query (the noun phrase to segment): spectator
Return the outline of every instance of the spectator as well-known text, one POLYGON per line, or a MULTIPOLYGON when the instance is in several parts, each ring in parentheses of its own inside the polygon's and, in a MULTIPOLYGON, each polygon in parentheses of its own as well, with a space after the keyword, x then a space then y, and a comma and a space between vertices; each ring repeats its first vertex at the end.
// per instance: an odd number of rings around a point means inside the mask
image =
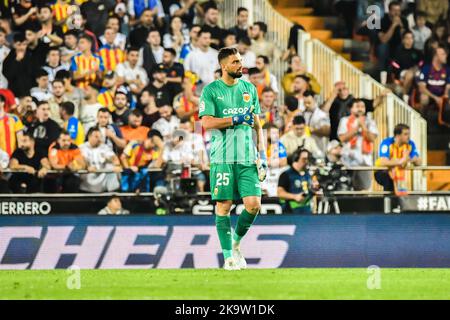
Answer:
POLYGON ((50 5, 45 4, 39 7, 38 16, 39 21, 41 25, 41 29, 39 34, 43 39, 44 43, 47 43, 53 46, 58 46, 62 45, 63 41, 62 36, 63 38, 63 33, 61 27, 54 24, 52 12, 50 5))
POLYGON ((149 9, 145 9, 141 15, 139 21, 140 19, 140 24, 131 31, 129 35, 129 44, 134 47, 142 47, 146 41, 148 41, 149 32, 156 29, 152 29, 155 27, 153 21, 153 12, 149 9))
POLYGON ((275 105, 276 99, 276 95, 272 88, 267 87, 263 89, 261 95, 260 104, 261 110, 261 114, 259 115, 262 126, 266 123, 275 124, 278 128, 282 128, 284 126, 284 122, 281 113, 280 109, 275 105))
POLYGON ((169 105, 164 105, 159 108, 160 118, 153 124, 152 129, 159 131, 165 140, 170 139, 173 133, 178 127, 180 123, 180 120, 177 116, 173 115, 173 108, 169 105))
POLYGON ((413 32, 414 38, 414 47, 415 49, 423 52, 425 48, 425 44, 429 38, 430 38, 432 33, 431 29, 426 26, 426 20, 427 16, 425 12, 419 11, 415 14, 415 26, 410 30, 413 32))
POLYGON ((235 34, 230 31, 225 30, 224 32, 223 41, 223 47, 235 47, 237 46, 237 42, 235 34))
POLYGON ((84 101, 80 110, 79 111, 79 117, 78 117, 80 121, 83 126, 84 132, 87 132, 91 127, 95 126, 98 110, 104 107, 97 101, 98 93, 99 92, 97 88, 89 84, 84 90, 84 101))
POLYGON ((52 169, 65 171, 56 177, 55 181, 56 188, 55 192, 72 193, 79 191, 80 179, 79 175, 75 172, 86 168, 86 163, 82 156, 79 148, 73 143, 69 133, 66 131, 61 131, 58 140, 49 147, 49 159, 52 169))
MULTIPOLYGON (((346 167, 373 166, 373 144, 378 135, 378 130, 374 121, 370 118, 366 117, 365 102, 359 99, 354 99, 350 110, 351 115, 347 117, 343 117, 340 121, 338 131, 339 140, 343 143, 342 158, 342 162, 346 167)), ((353 176, 352 181, 354 190, 360 191, 370 189, 372 180, 372 171, 353 171, 353 176)))
POLYGON ((187 140, 188 134, 185 130, 176 129, 171 137, 165 144, 164 149, 164 153, 162 154, 163 160, 166 164, 169 162, 179 164, 186 164, 190 165, 193 161, 193 152, 192 147, 187 140))
POLYGON ((403 195, 407 192, 405 167, 410 163, 417 166, 418 166, 422 163, 414 142, 410 138, 410 127, 404 124, 397 124, 394 129, 394 136, 384 139, 379 146, 379 157, 376 162, 377 167, 378 166, 388 167, 388 171, 375 171, 375 178, 377 183, 384 187, 384 191, 394 192, 398 195, 403 195))
POLYGON ((37 18, 38 8, 34 6, 32 2, 28 0, 20 0, 16 2, 18 3, 12 5, 11 11, 14 25, 16 30, 24 32, 27 27, 31 25, 36 24, 37 18))
POLYGON ((331 140, 328 145, 327 148, 326 161, 329 163, 342 165, 343 146, 342 145, 338 140, 331 140))
POLYGON ((179 58, 183 45, 189 41, 189 34, 188 29, 184 28, 182 21, 180 17, 173 17, 170 24, 170 29, 168 33, 164 34, 163 39, 163 46, 166 48, 170 48, 175 50, 175 56, 179 58))
POLYGON ((114 110, 112 113, 112 119, 114 123, 118 126, 128 125, 128 119, 130 112, 129 108, 128 107, 128 97, 126 92, 122 90, 117 90, 114 97, 114 110))
POLYGON ((306 91, 310 90, 309 80, 310 80, 307 76, 303 75, 296 75, 294 79, 292 85, 292 94, 298 101, 298 108, 302 113, 305 109, 304 104, 304 95, 306 91))
POLYGON ((52 94, 49 89, 49 82, 48 73, 44 70, 41 67, 36 73, 36 79, 37 87, 33 87, 30 91, 30 95, 35 98, 39 101, 45 101, 49 100, 52 96, 52 94))
POLYGON ((3 63, 6 58, 10 52, 12 50, 7 46, 7 42, 6 38, 7 34, 6 30, 1 27, 0 28, 0 88, 7 88, 8 86, 8 82, 6 78, 3 74, 3 63))
MULTIPOLYGON (((127 38, 125 34, 121 33, 121 22, 119 16, 115 15, 110 15, 112 16, 109 16, 107 21, 105 30, 106 32, 106 29, 111 28, 115 33, 115 37, 113 43, 114 46, 121 49, 121 50, 125 50, 126 46, 127 38)), ((104 34, 99 39, 102 44, 104 44, 107 42, 104 34)))
POLYGON ((118 65, 116 69, 117 83, 119 86, 125 83, 129 86, 133 94, 138 95, 145 87, 148 83, 148 78, 147 74, 143 68, 138 66, 139 52, 138 48, 131 47, 127 50, 126 61, 118 65))
POLYGON ((142 124, 147 127, 151 128, 154 122, 155 122, 160 118, 159 111, 158 106, 157 108, 155 96, 149 89, 144 89, 139 99, 138 108, 142 111, 143 115, 143 120, 142 124))
POLYGON ((400 96, 409 94, 414 81, 415 76, 418 70, 422 65, 423 61, 423 57, 422 53, 413 47, 414 43, 414 37, 412 31, 405 31, 402 36, 402 45, 398 47, 392 58, 390 66, 391 68, 391 76, 393 79, 394 92, 400 96))
POLYGON ((282 173, 279 178, 277 194, 285 210, 297 214, 312 214, 312 204, 311 200, 313 196, 312 192, 310 191, 313 187, 317 187, 308 171, 309 158, 310 154, 307 150, 299 148, 291 157, 290 168, 282 173))
POLYGON ((77 87, 81 88, 85 88, 88 84, 94 84, 102 79, 105 68, 101 57, 97 55, 92 53, 92 39, 86 35, 82 35, 79 39, 78 45, 80 52, 72 58, 71 63, 70 69, 73 74, 73 79, 75 82, 77 87))
POLYGON ((429 110, 437 106, 442 106, 444 98, 448 97, 448 91, 450 88, 450 68, 446 65, 447 61, 447 53, 445 47, 440 46, 434 50, 431 64, 427 64, 423 66, 417 80, 420 94, 420 107, 423 115, 427 119, 429 110))
POLYGON ((48 150, 51 144, 57 140, 60 134, 61 130, 60 126, 56 122, 50 118, 50 108, 48 102, 44 101, 37 102, 36 115, 36 120, 28 126, 27 133, 31 134, 36 142, 36 150, 45 156, 49 155, 48 154, 48 150))
POLYGON ((15 115, 7 114, 5 111, 5 102, 6 100, 4 96, 0 94, 0 131, 2 134, 0 137, 0 149, 6 152, 10 156, 13 154, 17 147, 17 142, 23 134, 24 127, 20 119, 15 115))
POLYGON ((6 88, 0 88, 0 95, 3 95, 4 99, 5 97, 5 101, 4 110, 8 113, 13 113, 15 112, 17 107, 16 102, 16 98, 13 92, 10 90, 6 88))
POLYGON ((57 72, 61 70, 68 70, 68 68, 67 68, 60 63, 60 52, 58 47, 51 47, 48 52, 47 54, 47 58, 46 62, 48 62, 41 68, 46 71, 48 75, 48 79, 51 84, 54 80, 55 80, 57 72))
POLYGON ((109 192, 114 191, 120 188, 118 174, 121 170, 120 160, 119 159, 111 147, 103 143, 102 135, 98 127, 92 127, 87 134, 87 141, 80 146, 80 151, 86 163, 87 169, 90 173, 85 175, 81 175, 81 179, 80 190, 88 192, 109 192), (110 170, 115 172, 113 173, 96 173, 102 170, 110 170))
POLYGON ((169 8, 169 12, 171 17, 175 17, 176 16, 181 18, 186 27, 191 28, 193 24, 196 15, 203 15, 204 11, 200 4, 194 0, 176 0, 171 4, 169 8))
POLYGON ((184 68, 182 64, 175 61, 176 57, 176 53, 174 49, 170 48, 165 48, 163 56, 163 64, 166 70, 167 78, 166 76, 167 81, 167 85, 173 97, 178 94, 182 91, 181 83, 184 76, 184 68))
MULTIPOLYGON (((151 15, 153 21, 158 15, 159 7, 158 8, 159 1, 155 0, 146 1, 136 0, 128 0, 128 8, 127 6, 129 16, 130 16, 131 21, 129 23, 134 24, 135 19, 139 19, 143 12, 145 11, 151 15)), ((164 16, 164 11, 163 14, 164 16)))
POLYGON ((270 63, 269 58, 265 56, 258 56, 256 60, 256 66, 261 74, 262 84, 263 82, 264 87, 270 87, 277 95, 279 92, 278 85, 278 81, 276 77, 271 73, 269 69, 270 63))
POLYGON ((30 135, 26 134, 20 137, 20 148, 14 151, 11 157, 10 168, 12 170, 24 171, 13 173, 9 181, 11 190, 15 193, 32 193, 41 191, 42 180, 47 174, 47 172, 50 168, 49 161, 46 156, 35 149, 35 139, 30 135))
POLYGON ((223 45, 223 41, 225 34, 225 30, 218 26, 219 12, 215 5, 207 5, 207 8, 205 9, 204 22, 203 30, 211 34, 211 47, 216 50, 219 50, 223 45))
POLYGON ((127 143, 123 137, 121 132, 117 125, 111 122, 111 115, 107 108, 102 108, 98 110, 97 117, 97 121, 96 125, 99 129, 102 136, 102 142, 111 148, 116 152, 119 150, 124 149, 127 143))
POLYGON ((144 68, 149 76, 150 77, 153 69, 156 65, 162 63, 164 49, 161 45, 161 37, 159 31, 155 29, 151 29, 149 33, 145 44, 140 46, 138 65, 139 66, 144 68))
POLYGON ((33 70, 37 70, 42 67, 45 63, 49 48, 50 48, 49 44, 44 42, 42 37, 40 35, 40 30, 39 25, 33 25, 26 28, 25 33, 27 44, 27 50, 30 54, 32 59, 33 70))
POLYGON ((98 212, 98 215, 126 215, 130 213, 130 211, 123 208, 122 205, 120 198, 117 196, 112 196, 108 201, 106 206, 98 212))
POLYGON ((309 79, 308 83, 312 91, 316 94, 320 94, 321 89, 320 85, 314 76, 306 71, 306 67, 302 63, 300 56, 295 55, 290 58, 289 62, 290 66, 286 74, 283 76, 282 83, 283 88, 286 95, 290 95, 294 94, 293 89, 293 83, 296 77, 300 75, 305 76, 309 79))
POLYGON ((255 53, 251 50, 251 40, 246 36, 244 36, 239 39, 238 45, 237 47, 242 59, 242 62, 243 68, 252 68, 256 67, 256 57, 255 53))
POLYGON ((285 146, 288 157, 291 155, 300 147, 307 150, 316 158, 323 158, 324 154, 319 148, 316 143, 314 139, 306 135, 306 125, 304 117, 300 115, 298 115, 293 118, 292 124, 292 128, 285 134, 280 139, 282 143, 285 146))
POLYGON ((400 2, 396 1, 391 1, 389 5, 389 10, 388 14, 383 17, 381 21, 381 30, 378 36, 380 42, 377 47, 377 56, 379 64, 380 70, 385 70, 387 66, 388 59, 395 51, 397 47, 401 42, 401 36, 404 31, 409 29, 408 21, 401 14, 401 6, 400 2))
POLYGON ((306 91, 304 95, 304 100, 305 108, 304 117, 311 136, 316 142, 317 145, 324 154, 328 143, 328 138, 330 134, 330 120, 328 114, 326 113, 318 107, 314 97, 314 93, 310 91, 306 91))
POLYGON ((106 27, 104 34, 105 41, 100 48, 98 54, 102 59, 104 67, 106 72, 111 71, 115 71, 117 66, 125 61, 125 51, 115 45, 114 42, 116 38, 116 31, 111 27, 106 27))
MULTIPOLYGON (((149 192, 151 189, 149 169, 152 168, 161 168, 162 164, 162 159, 161 155, 164 151, 162 140, 152 131, 150 131, 147 138, 142 143, 130 142, 125 149, 121 156, 121 162, 124 169, 122 174, 121 187, 123 192, 141 192, 139 191, 149 192)), ((164 182, 159 179, 155 184, 160 185, 164 182)))
MULTIPOLYGON (((84 94, 83 90, 72 85, 72 78, 70 72, 65 70, 61 70, 57 72, 56 77, 58 79, 62 79, 64 83, 65 92, 64 94, 67 99, 72 102, 73 102, 77 110, 79 110, 82 105, 84 98, 84 94)), ((77 115, 77 111, 76 112, 77 115)))
POLYGON ((59 126, 63 126, 63 120, 61 119, 59 107, 61 103, 68 101, 69 101, 67 97, 65 96, 65 92, 64 81, 60 79, 57 79, 52 82, 52 93, 53 93, 49 99, 48 98, 48 103, 50 110, 50 118, 56 122, 59 126))
POLYGON ((84 143, 84 129, 81 123, 78 118, 74 116, 75 107, 73 103, 69 101, 60 104, 60 117, 64 122, 63 127, 69 134, 72 141, 75 145, 79 146, 84 143))
POLYGON ((63 39, 64 41, 64 45, 60 48, 61 52, 61 62, 65 69, 69 70, 71 63, 71 61, 74 56, 79 53, 78 48, 78 32, 75 30, 68 30, 68 31, 64 33, 63 39))
POLYGON ((252 27, 250 33, 252 40, 252 45, 251 50, 258 56, 266 56, 270 61, 274 61, 274 60, 279 58, 279 54, 275 47, 274 43, 266 40, 265 37, 268 31, 267 26, 264 22, 255 22, 252 27))
POLYGON ((9 166, 10 158, 8 154, 3 150, 0 147, 0 193, 10 193, 11 191, 8 185, 8 182, 2 172, 3 170, 8 168, 9 166))
POLYGON ((201 26, 197 25, 193 25, 190 29, 189 34, 189 41, 184 44, 180 52, 179 61, 180 63, 184 63, 184 61, 188 54, 199 47, 198 46, 199 33, 201 29, 201 26))
POLYGON ((147 127, 142 125, 143 117, 142 113, 139 109, 135 109, 130 112, 128 123, 130 124, 120 127, 123 137, 128 144, 130 141, 136 141, 140 143, 146 139, 150 129, 147 127))
POLYGON ((214 81, 214 72, 218 67, 218 51, 210 47, 211 41, 211 32, 202 29, 199 34, 198 49, 189 53, 184 62, 185 71, 190 71, 198 75, 202 81, 204 86, 214 81))
POLYGON ((416 10, 426 12, 427 22, 433 25, 437 22, 442 19, 446 19, 449 7, 448 1, 434 0, 429 0, 425 1, 418 1, 416 10))
POLYGON ((182 87, 183 91, 175 97, 173 103, 173 107, 176 113, 177 117, 181 120, 188 120, 192 122, 198 119, 198 114, 199 96, 196 95, 195 91, 196 87, 189 78, 185 77, 183 80, 183 85, 182 87))
POLYGON ((247 38, 248 36, 248 22, 249 14, 248 9, 243 7, 239 7, 237 11, 237 18, 236 25, 232 28, 229 30, 232 32, 236 35, 236 39, 238 42, 243 38, 247 38))
POLYGON ((163 64, 157 64, 151 72, 153 80, 147 87, 150 91, 155 96, 157 104, 171 104, 173 100, 174 96, 173 91, 172 91, 168 82, 167 75, 168 70, 166 68, 163 64))
MULTIPOLYGON (((108 72, 105 76, 102 83, 102 87, 98 90, 99 94, 97 96, 97 102, 101 104, 104 107, 108 108, 110 111, 114 111, 114 99, 115 93, 119 87, 117 84, 117 79, 114 72, 108 72)), ((129 87, 126 83, 122 83, 120 87, 121 89, 129 87)), ((124 89, 125 94, 128 96, 128 91, 124 89)))
POLYGON ((81 13, 86 20, 86 27, 90 30, 98 37, 104 32, 106 23, 109 13, 114 7, 116 1, 110 0, 93 0, 91 1, 87 1, 82 4, 80 8, 81 9, 81 13))
POLYGON ((3 63, 3 73, 8 81, 9 89, 17 96, 21 96, 29 94, 29 90, 33 87, 35 82, 34 80, 32 55, 27 48, 27 41, 22 33, 18 33, 14 35, 13 49, 6 58, 3 63))

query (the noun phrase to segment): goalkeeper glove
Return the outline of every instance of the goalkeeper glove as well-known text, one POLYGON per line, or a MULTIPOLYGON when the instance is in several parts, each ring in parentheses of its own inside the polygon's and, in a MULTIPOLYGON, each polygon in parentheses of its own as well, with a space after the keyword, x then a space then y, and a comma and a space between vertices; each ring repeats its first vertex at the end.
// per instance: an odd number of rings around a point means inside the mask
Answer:
POLYGON ((256 161, 258 173, 258 177, 260 181, 261 182, 263 182, 265 180, 267 173, 268 168, 267 159, 265 151, 261 151, 260 150, 258 159, 256 161))
POLYGON ((237 115, 232 117, 232 121, 233 125, 237 125, 242 124, 247 125, 253 127, 254 125, 253 106, 248 110, 248 112, 242 115, 237 115))

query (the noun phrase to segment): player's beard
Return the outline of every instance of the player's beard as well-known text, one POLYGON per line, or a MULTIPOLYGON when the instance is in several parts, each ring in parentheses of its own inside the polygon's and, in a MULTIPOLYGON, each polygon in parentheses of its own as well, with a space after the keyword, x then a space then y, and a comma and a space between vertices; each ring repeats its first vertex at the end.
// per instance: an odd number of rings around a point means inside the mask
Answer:
POLYGON ((228 75, 232 78, 234 79, 241 78, 243 75, 242 71, 238 71, 234 72, 228 72, 228 75))

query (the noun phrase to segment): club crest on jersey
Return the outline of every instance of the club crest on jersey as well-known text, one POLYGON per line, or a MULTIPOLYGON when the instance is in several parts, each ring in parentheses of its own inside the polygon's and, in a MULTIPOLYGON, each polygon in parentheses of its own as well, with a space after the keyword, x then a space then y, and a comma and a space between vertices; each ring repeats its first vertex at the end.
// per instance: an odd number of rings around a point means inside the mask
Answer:
POLYGON ((243 94, 243 98, 244 102, 248 103, 250 101, 251 97, 249 93, 248 92, 244 92, 243 94))

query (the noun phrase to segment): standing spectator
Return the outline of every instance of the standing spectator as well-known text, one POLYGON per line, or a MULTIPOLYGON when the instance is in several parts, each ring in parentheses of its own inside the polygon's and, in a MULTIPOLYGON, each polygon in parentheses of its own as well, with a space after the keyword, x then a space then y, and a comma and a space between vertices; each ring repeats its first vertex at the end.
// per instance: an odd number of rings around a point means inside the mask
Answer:
POLYGON ((44 42, 42 37, 40 36, 40 32, 39 25, 33 25, 26 28, 25 33, 27 44, 27 51, 31 54, 32 60, 33 69, 36 70, 40 68, 45 64, 48 51, 50 47, 49 44, 44 42))
POLYGON ((306 76, 309 80, 309 85, 311 90, 316 94, 320 94, 321 89, 320 85, 314 76, 306 71, 306 67, 302 62, 300 56, 295 55, 290 58, 289 63, 290 65, 287 73, 283 76, 282 81, 282 86, 286 95, 291 95, 294 93, 293 90, 292 85, 295 78, 300 75, 306 76))
POLYGON ((83 3, 80 8, 81 9, 81 13, 86 20, 87 29, 91 30, 98 37, 103 34, 106 23, 108 17, 110 12, 114 9, 115 1, 113 0, 91 0, 83 3))
POLYGON ((217 7, 214 5, 208 5, 205 10, 204 23, 203 30, 210 32, 211 36, 211 47, 216 50, 219 50, 223 45, 223 41, 225 34, 225 30, 218 26, 219 14, 217 7))
POLYGON ((33 5, 32 1, 26 0, 20 0, 16 2, 18 3, 12 5, 11 10, 14 25, 16 30, 24 32, 27 27, 36 23, 37 19, 38 8, 33 5))
POLYGON ((172 18, 176 16, 181 18, 183 22, 188 28, 192 27, 196 15, 203 15, 204 11, 200 4, 194 0, 176 0, 170 5, 169 9, 169 13, 172 18))
POLYGON ((120 48, 115 45, 114 42, 116 38, 116 32, 112 27, 107 27, 104 33, 105 41, 99 50, 98 54, 102 59, 104 66, 106 72, 111 71, 115 71, 118 64, 125 62, 125 52, 120 48))
POLYGON ((161 37, 159 31, 153 28, 148 34, 147 38, 146 43, 141 46, 140 47, 138 65, 144 68, 149 76, 150 78, 152 69, 158 64, 162 63, 164 49, 161 45, 161 37))
POLYGON ((392 1, 389 5, 389 10, 388 14, 383 17, 381 21, 381 30, 378 35, 379 41, 380 42, 377 47, 377 56, 379 64, 380 70, 385 70, 387 66, 388 60, 387 60, 395 51, 397 47, 401 42, 401 36, 404 31, 409 29, 409 25, 407 19, 401 15, 401 6, 400 2, 396 1, 392 1))
POLYGON ((99 129, 102 136, 102 142, 113 149, 116 153, 119 150, 124 149, 127 143, 123 138, 122 134, 120 130, 116 124, 112 123, 111 119, 111 115, 107 108, 102 108, 98 110, 97 117, 97 121, 96 125, 99 129))
POLYGON ((276 77, 271 73, 269 69, 270 63, 269 57, 261 55, 257 57, 256 62, 256 66, 260 72, 261 74, 262 84, 263 82, 264 87, 270 87, 277 95, 279 92, 278 85, 278 81, 276 77))
POLYGON ((63 39, 64 41, 64 45, 60 48, 61 56, 61 62, 65 69, 67 70, 69 69, 71 64, 71 60, 75 55, 79 53, 78 48, 78 32, 75 30, 68 30, 68 31, 64 33, 63 39))
POLYGON ((175 130, 179 127, 180 120, 177 116, 173 115, 173 108, 169 105, 164 105, 159 108, 160 118, 153 124, 152 129, 159 131, 165 140, 170 138, 175 130))
POLYGON ((50 108, 48 102, 42 101, 37 103, 36 114, 36 120, 28 127, 27 133, 31 134, 34 138, 36 142, 36 150, 41 153, 45 156, 47 156, 49 147, 53 142, 57 140, 60 134, 61 130, 60 126, 56 122, 50 118, 50 108))
POLYGON ((150 129, 147 127, 142 125, 143 117, 142 113, 139 109, 135 109, 130 112, 129 116, 128 125, 120 127, 121 132, 123 137, 126 141, 128 143, 131 141, 141 142, 145 140, 150 129))
POLYGON ((184 65, 185 71, 190 71, 196 73, 202 81, 204 86, 214 81, 214 72, 218 66, 218 51, 210 47, 211 41, 211 32, 202 29, 199 34, 199 39, 198 43, 199 47, 198 50, 193 51, 185 58, 184 65))
POLYGON ((98 215, 126 215, 130 213, 130 211, 122 207, 122 204, 119 196, 112 196, 108 201, 106 206, 98 212, 98 215))
POLYGON ((237 22, 235 26, 230 29, 230 31, 234 33, 236 35, 236 39, 238 42, 243 38, 247 38, 248 36, 248 22, 249 14, 248 9, 243 7, 239 7, 237 11, 237 22))
POLYGON ((119 126, 127 125, 128 123, 128 119, 130 112, 129 108, 128 107, 128 96, 126 92, 122 90, 117 90, 114 97, 114 110, 112 113, 112 119, 115 124, 119 126))
POLYGON ((61 119, 59 107, 61 103, 68 101, 69 101, 67 97, 65 96, 65 92, 64 81, 60 79, 57 79, 52 82, 52 95, 49 100, 48 98, 48 102, 50 109, 50 118, 55 121, 58 125, 62 126, 63 124, 63 120, 61 119))
MULTIPOLYGON (((340 121, 338 132, 339 138, 343 144, 342 157, 343 164, 349 168, 357 166, 373 166, 373 144, 378 135, 378 130, 374 121, 365 115, 366 113, 364 101, 357 99, 352 102, 351 115, 347 117, 343 117, 340 121)), ((372 171, 353 171, 353 176, 352 181, 354 190, 360 191, 370 189, 372 178, 372 171)))
POLYGON ((70 72, 66 70, 61 70, 57 72, 56 77, 58 79, 62 79, 64 83, 65 95, 69 101, 73 102, 76 108, 76 110, 80 110, 80 108, 82 105, 84 98, 84 94, 83 90, 72 85, 72 80, 70 72))
POLYGON ((18 33, 14 35, 13 49, 6 58, 3 63, 3 73, 8 81, 8 88, 17 96, 21 96, 28 95, 30 90, 34 84, 33 63, 31 54, 27 48, 27 42, 23 33, 18 33))
POLYGON ((243 36, 239 39, 237 47, 242 59, 242 62, 243 68, 247 68, 247 69, 256 67, 256 57, 255 53, 251 50, 251 41, 247 36, 243 36))
POLYGON ((237 47, 237 42, 235 34, 230 31, 226 30, 224 30, 223 43, 222 47, 237 47))
POLYGON ((54 46, 58 46, 62 45, 63 41, 63 33, 61 27, 55 25, 53 19, 52 10, 50 6, 46 4, 39 7, 38 16, 39 21, 41 25, 41 29, 39 34, 43 39, 44 42, 54 46))
POLYGON ((36 79, 37 87, 33 87, 30 91, 30 95, 39 101, 45 101, 49 100, 52 96, 52 94, 49 89, 49 82, 48 73, 43 69, 41 68, 36 71, 35 76, 36 74, 36 79))
MULTIPOLYGON (((121 49, 121 50, 125 50, 126 46, 127 38, 125 34, 121 33, 120 29, 121 25, 120 18, 116 15, 111 15, 113 16, 109 16, 106 25, 105 32, 107 28, 111 28, 115 33, 115 37, 113 42, 114 46, 121 49)), ((102 44, 104 44, 107 42, 104 34, 99 39, 102 44)))
POLYGON ((80 53, 74 56, 71 61, 71 65, 70 70, 73 74, 73 80, 75 80, 77 87, 81 88, 85 88, 89 84, 93 84, 102 79, 105 68, 101 57, 97 55, 92 53, 92 39, 86 35, 82 35, 79 39, 78 45, 80 53))
POLYGON ((6 38, 7 34, 6 30, 4 28, 0 27, 0 88, 7 88, 8 86, 8 82, 6 78, 3 74, 3 63, 6 58, 10 52, 11 51, 7 44, 6 38))
POLYGON ((258 56, 264 56, 268 57, 270 61, 274 61, 274 59, 278 59, 279 55, 275 47, 274 43, 266 40, 265 37, 268 31, 267 26, 264 22, 255 22, 252 27, 250 32, 252 40, 252 45, 251 50, 258 56))
POLYGON ((260 104, 261 110, 261 114, 259 115, 262 127, 266 123, 275 124, 278 128, 282 128, 284 126, 284 122, 281 113, 279 109, 275 104, 276 100, 276 95, 272 88, 267 87, 263 89, 261 95, 260 104))
POLYGON ((67 131, 72 139, 73 143, 79 146, 84 142, 84 129, 81 123, 78 118, 74 116, 75 107, 73 103, 69 101, 60 104, 60 114, 61 118, 64 122, 63 129, 67 131))
POLYGON ((170 48, 165 48, 163 56, 163 64, 167 72, 167 85, 173 97, 178 94, 182 91, 181 85, 184 75, 184 68, 182 64, 175 61, 176 57, 176 53, 174 49, 170 48))
POLYGON ((388 171, 375 171, 375 178, 377 183, 384 187, 384 191, 394 191, 399 195, 405 194, 407 192, 406 183, 406 173, 404 168, 410 163, 418 166, 422 163, 414 142, 410 138, 410 127, 404 124, 397 124, 394 129, 394 136, 384 139, 379 146, 379 157, 376 162, 377 167, 378 166, 388 167, 388 171))
POLYGON ((24 127, 20 119, 15 115, 5 113, 5 102, 6 100, 4 96, 0 94, 0 149, 6 152, 10 157, 17 148, 17 142, 20 138, 22 136, 24 127))
POLYGON ((173 104, 172 103, 174 96, 173 92, 169 86, 167 76, 167 71, 166 67, 162 64, 157 64, 151 72, 153 80, 147 87, 152 93, 155 97, 157 105, 169 104, 173 104))
POLYGON ((195 86, 189 78, 185 77, 183 80, 183 84, 182 87, 183 91, 175 97, 173 103, 173 107, 176 113, 177 117, 181 120, 188 120, 192 122, 198 120, 198 114, 199 96, 195 92, 195 86))
POLYGON ((13 173, 9 181, 11 190, 15 193, 32 193, 41 191, 42 178, 46 177, 47 171, 51 168, 47 157, 35 149, 35 139, 30 135, 27 134, 20 137, 20 148, 14 151, 11 157, 9 168, 12 170, 19 170, 24 172, 19 172, 13 173))
POLYGON ((98 89, 92 85, 88 85, 84 90, 85 96, 84 102, 79 112, 79 119, 84 128, 84 132, 87 132, 91 127, 95 126, 98 110, 104 107, 97 101, 98 89))
POLYGON ((118 65, 116 69, 117 81, 117 85, 127 84, 130 88, 132 93, 136 95, 140 94, 145 87, 148 83, 148 78, 147 74, 143 68, 138 66, 139 52, 138 48, 131 47, 127 50, 126 61, 118 65))
POLYGON ((427 16, 425 12, 420 11, 415 14, 415 26, 410 30, 413 32, 414 38, 414 48, 423 52, 425 48, 425 44, 427 40, 431 37, 432 32, 430 28, 426 26, 426 20, 427 16))
POLYGON ((41 68, 46 71, 48 75, 48 79, 51 84, 54 80, 55 80, 57 72, 61 70, 68 70, 65 66, 61 65, 60 58, 60 52, 58 47, 50 47, 47 56, 47 63, 41 68))
POLYGON ((130 15, 130 24, 134 24, 135 19, 139 19, 142 14, 146 9, 151 15, 153 20, 154 19, 158 16, 158 1, 156 0, 150 0, 146 1, 140 0, 128 0, 128 8, 127 6, 129 17, 130 15))
POLYGON ((317 145, 324 154, 328 143, 328 138, 330 134, 330 120, 328 114, 326 113, 318 107, 314 97, 314 93, 310 91, 306 91, 304 95, 305 112, 304 114, 305 120, 311 136, 316 142, 317 145))
POLYGON ((140 16, 140 24, 131 31, 129 35, 129 44, 134 47, 142 47, 148 39, 149 33, 153 30, 155 30, 153 20, 152 11, 146 8, 140 16))
POLYGON ((59 136, 58 140, 51 145, 49 149, 49 159, 51 166, 54 170, 64 170, 64 172, 58 175, 55 182, 57 188, 55 192, 72 193, 79 191, 80 180, 79 175, 75 172, 86 168, 86 164, 81 153, 79 148, 71 142, 70 134, 66 131, 62 131, 59 136))
POLYGON ((163 44, 165 48, 170 48, 174 49, 176 53, 176 57, 179 57, 183 46, 185 43, 189 42, 189 34, 187 29, 182 27, 184 26, 180 17, 173 17, 170 24, 170 29, 168 33, 164 34, 163 39, 163 44))
POLYGON ((143 120, 142 124, 147 127, 151 128, 154 122, 155 122, 160 118, 159 114, 159 110, 156 104, 155 96, 150 89, 144 89, 140 97, 139 96, 139 101, 138 108, 142 111, 143 115, 143 120))
POLYGON ((189 35, 189 41, 184 44, 181 49, 179 57, 179 61, 180 63, 184 63, 184 61, 188 54, 194 50, 198 48, 198 44, 199 34, 201 27, 200 25, 194 25, 190 28, 189 35))
POLYGON ((79 147, 82 155, 85 160, 89 174, 83 175, 81 177, 80 189, 87 192, 110 192, 119 189, 120 185, 118 177, 118 173, 121 171, 120 160, 114 152, 112 148, 104 143, 101 134, 100 129, 96 127, 92 127, 87 134, 87 141, 79 147), (115 173, 95 173, 100 170, 113 170, 115 173))

